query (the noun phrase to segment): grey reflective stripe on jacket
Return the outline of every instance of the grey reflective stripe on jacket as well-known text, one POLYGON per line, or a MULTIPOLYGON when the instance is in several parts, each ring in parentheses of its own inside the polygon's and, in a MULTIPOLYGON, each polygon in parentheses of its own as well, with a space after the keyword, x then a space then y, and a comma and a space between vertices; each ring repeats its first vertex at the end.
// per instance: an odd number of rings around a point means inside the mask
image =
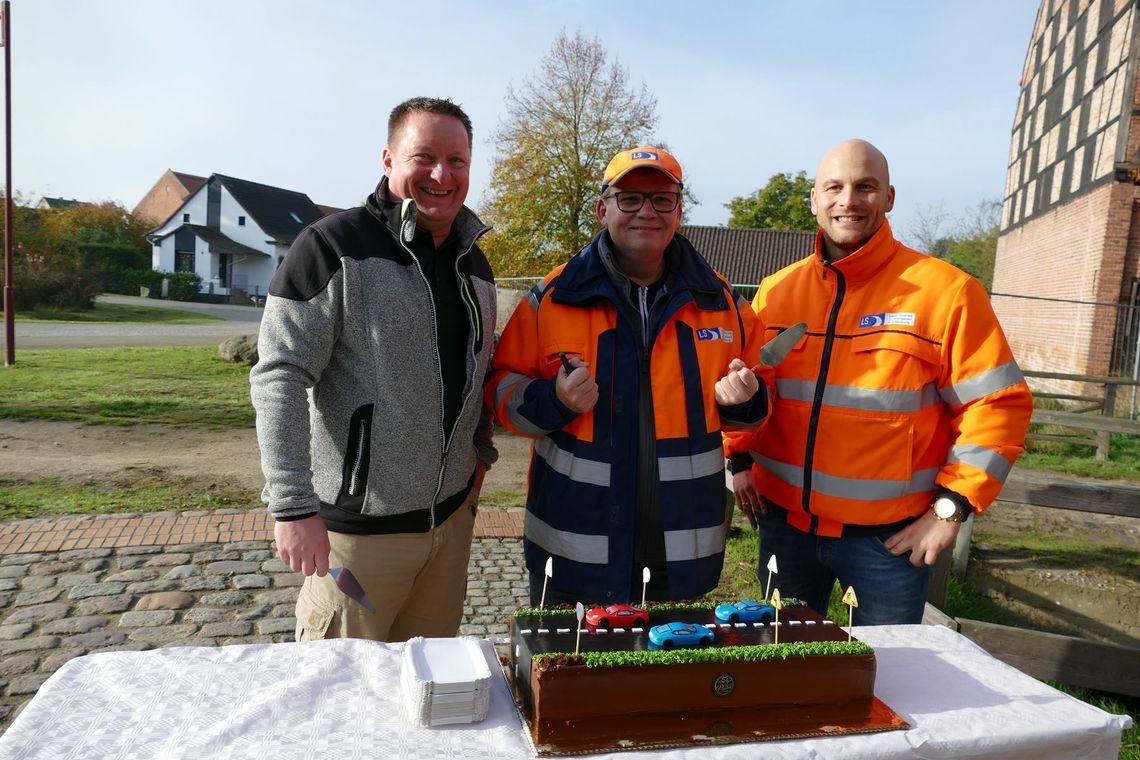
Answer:
MULTIPOLYGON (((915 412, 939 402, 938 395, 932 383, 918 391, 900 390, 889 390, 827 384, 824 390, 823 405, 872 411, 895 412, 915 412)), ((776 380, 777 394, 780 398, 812 402, 816 389, 815 381, 780 378, 776 380)))
POLYGON ((500 380, 495 389, 495 407, 500 408, 503 403, 503 396, 510 391, 510 397, 506 406, 506 412, 510 423, 516 427, 521 433, 538 437, 544 436, 551 431, 539 427, 517 411, 524 402, 526 390, 534 379, 518 373, 509 373, 500 380))
MULTIPOLYGON (((909 480, 868 479, 843 477, 826 474, 817 469, 812 471, 811 487, 814 492, 849 499, 871 501, 895 498, 909 494, 931 491, 935 488, 935 480, 940 468, 928 468, 915 471, 909 480)), ((753 451, 753 459, 776 477, 793 486, 800 487, 803 483, 803 468, 763 456, 753 451)))
MULTIPOLYGON (((527 539, 541 546, 552 554, 585 564, 606 565, 609 561, 609 538, 604 535, 585 534, 555 529, 528 511, 525 517, 524 530, 527 539)), ((729 523, 725 522, 721 525, 696 529, 664 531, 666 560, 672 562, 694 560, 723 552, 729 523)))
POLYGON ((1024 375, 1014 360, 942 389, 938 392, 946 403, 957 406, 973 402, 995 392, 1014 386, 1024 380, 1024 375))

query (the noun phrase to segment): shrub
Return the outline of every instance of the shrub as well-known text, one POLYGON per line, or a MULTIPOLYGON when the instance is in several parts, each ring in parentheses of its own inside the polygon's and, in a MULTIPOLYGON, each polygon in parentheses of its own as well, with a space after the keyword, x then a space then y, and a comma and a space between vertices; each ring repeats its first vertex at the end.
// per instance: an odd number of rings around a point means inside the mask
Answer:
POLYGON ((80 258, 54 252, 49 252, 45 255, 34 254, 21 256, 15 263, 14 280, 14 293, 17 311, 30 310, 39 307, 62 309, 92 309, 96 296, 101 292, 102 280, 100 273, 87 267, 80 258))
POLYGON ((198 293, 202 278, 197 274, 185 272, 178 272, 174 273, 162 273, 162 278, 169 280, 168 296, 170 300, 185 301, 193 301, 198 293))
POLYGON ((92 243, 80 246, 80 251, 89 268, 101 274, 103 292, 131 295, 137 295, 139 291, 139 272, 150 269, 150 253, 136 245, 117 243, 92 243))

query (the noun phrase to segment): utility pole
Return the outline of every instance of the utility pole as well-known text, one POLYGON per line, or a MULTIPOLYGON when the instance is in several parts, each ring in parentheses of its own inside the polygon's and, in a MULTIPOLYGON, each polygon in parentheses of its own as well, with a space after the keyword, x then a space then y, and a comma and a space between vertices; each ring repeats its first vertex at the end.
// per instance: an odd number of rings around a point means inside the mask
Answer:
POLYGON ((15 365, 15 350, 14 321, 15 303, 13 285, 13 228, 14 224, 12 176, 11 121, 10 4, 9 0, 1 0, 0 5, 0 14, 2 14, 2 26, 0 43, 4 51, 5 160, 5 217, 4 240, 4 293, 5 341, 6 348, 5 366, 15 365))

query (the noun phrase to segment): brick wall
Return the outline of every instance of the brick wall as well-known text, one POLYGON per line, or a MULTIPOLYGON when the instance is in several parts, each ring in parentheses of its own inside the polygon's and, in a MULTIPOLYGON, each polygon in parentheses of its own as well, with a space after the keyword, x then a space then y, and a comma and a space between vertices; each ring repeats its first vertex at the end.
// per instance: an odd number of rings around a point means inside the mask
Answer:
POLYGON ((168 169, 159 180, 136 206, 133 212, 149 220, 156 226, 167 220, 181 205, 187 194, 186 188, 168 169))
POLYGON ((1117 304, 1133 222, 1133 185, 1110 181, 999 238, 993 285, 993 304, 1019 363, 1026 369, 1085 374, 1107 374, 1116 322, 1116 308, 1009 297, 1018 295, 1117 304))

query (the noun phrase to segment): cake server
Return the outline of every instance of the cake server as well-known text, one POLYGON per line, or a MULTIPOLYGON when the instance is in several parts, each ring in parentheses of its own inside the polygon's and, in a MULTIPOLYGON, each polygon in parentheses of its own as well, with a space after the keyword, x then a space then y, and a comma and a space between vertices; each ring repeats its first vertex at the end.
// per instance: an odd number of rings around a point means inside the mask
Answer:
POLYGON ((763 366, 774 367, 784 360, 802 336, 806 333, 807 327, 806 322, 799 322, 787 328, 763 345, 760 350, 760 363, 753 368, 753 372, 763 366))
POLYGON ((373 604, 352 572, 346 567, 329 568, 329 573, 340 590, 347 596, 360 604, 371 613, 375 614, 376 610, 373 604))

